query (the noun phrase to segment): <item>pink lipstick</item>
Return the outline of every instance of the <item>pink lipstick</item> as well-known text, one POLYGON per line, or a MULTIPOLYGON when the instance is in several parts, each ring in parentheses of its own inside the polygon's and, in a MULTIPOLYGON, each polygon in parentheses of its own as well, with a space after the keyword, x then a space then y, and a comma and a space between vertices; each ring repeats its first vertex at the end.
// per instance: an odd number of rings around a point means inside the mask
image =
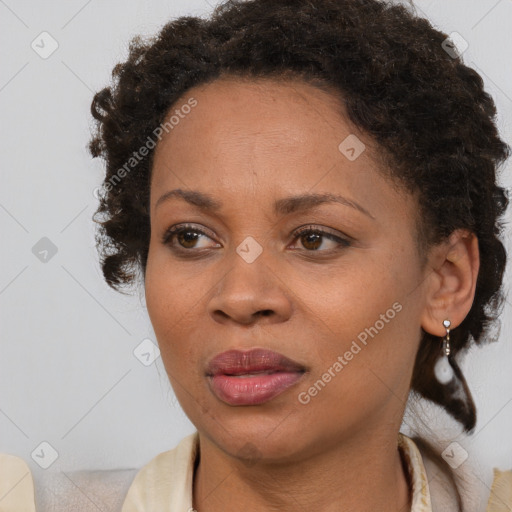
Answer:
POLYGON ((253 349, 248 351, 230 350, 217 355, 209 362, 206 373, 211 390, 218 399, 230 405, 254 405, 266 403, 292 386, 301 379, 305 371, 304 367, 279 353, 264 349, 253 349))

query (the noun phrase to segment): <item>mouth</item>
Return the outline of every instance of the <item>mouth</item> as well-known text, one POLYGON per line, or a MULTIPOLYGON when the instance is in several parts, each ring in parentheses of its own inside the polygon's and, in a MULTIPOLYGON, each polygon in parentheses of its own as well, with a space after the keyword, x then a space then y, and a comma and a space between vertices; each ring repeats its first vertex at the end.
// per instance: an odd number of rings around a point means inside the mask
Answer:
POLYGON ((305 367, 279 353, 263 349, 253 349, 248 351, 231 350, 220 354, 213 358, 207 366, 206 375, 211 390, 218 399, 230 405, 256 405, 268 402, 288 389, 299 381, 306 371, 305 367))

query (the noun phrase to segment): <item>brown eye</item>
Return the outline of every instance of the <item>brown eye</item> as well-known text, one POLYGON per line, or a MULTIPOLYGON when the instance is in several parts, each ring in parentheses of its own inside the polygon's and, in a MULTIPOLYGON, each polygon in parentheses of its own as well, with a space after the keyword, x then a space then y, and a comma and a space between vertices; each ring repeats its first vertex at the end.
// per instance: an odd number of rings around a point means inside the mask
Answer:
POLYGON ((319 228, 314 229, 310 227, 305 228, 295 232, 295 240, 300 239, 302 245, 308 252, 327 252, 331 250, 336 250, 337 248, 350 246, 350 242, 347 240, 324 230, 318 229, 319 228), (333 247, 324 249, 321 251, 317 251, 324 243, 324 238, 332 242, 333 247))
POLYGON ((200 235, 196 232, 190 230, 182 231, 178 232, 176 237, 178 241, 183 247, 188 248, 193 248, 197 240, 200 235))
POLYGON ((314 250, 321 246, 322 239, 323 235, 316 233, 307 233, 300 236, 302 243, 305 248, 309 250, 314 250))
POLYGON ((171 248, 178 250, 183 250, 202 249, 207 247, 207 245, 203 245, 202 247, 197 247, 197 243, 203 239, 212 239, 202 230, 193 226, 181 225, 173 226, 166 231, 162 238, 162 243, 171 246, 171 248))

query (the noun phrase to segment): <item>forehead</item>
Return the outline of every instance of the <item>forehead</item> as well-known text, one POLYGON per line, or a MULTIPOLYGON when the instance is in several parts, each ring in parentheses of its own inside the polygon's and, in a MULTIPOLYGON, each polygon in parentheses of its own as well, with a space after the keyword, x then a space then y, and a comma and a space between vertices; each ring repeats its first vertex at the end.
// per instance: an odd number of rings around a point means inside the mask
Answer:
POLYGON ((413 198, 384 175, 379 147, 347 119, 340 97, 301 81, 246 80, 220 79, 211 83, 191 88, 170 109, 168 116, 174 116, 173 129, 164 134, 155 151, 150 193, 151 217, 156 213, 156 201, 170 190, 181 189, 195 190, 217 197, 225 206, 221 215, 239 216, 241 210, 253 214, 260 210, 270 211, 278 198, 308 193, 339 194, 360 204, 374 216, 380 216, 383 222, 392 222, 412 215, 417 206, 413 198), (353 137, 363 148, 357 158, 349 158, 340 148, 348 138, 351 142, 353 137), (195 105, 193 109, 184 108, 192 99, 195 105))
POLYGON ((192 97, 197 101, 196 107, 173 128, 168 138, 171 145, 179 145, 192 134, 204 138, 196 142, 211 142, 221 146, 224 141, 230 145, 234 142, 249 144, 259 136, 267 139, 267 143, 286 147, 305 143, 321 130, 323 137, 345 125, 340 115, 341 105, 332 95, 304 83, 288 81, 284 82, 260 79, 256 81, 228 79, 221 79, 191 89, 176 102, 170 113, 175 112, 192 97))
MULTIPOLYGON (((173 126, 157 145, 153 163, 153 185, 158 186, 165 181, 174 179, 171 174, 179 168, 191 172, 198 171, 194 178, 201 179, 213 179, 213 175, 237 170, 240 175, 244 170, 266 177, 267 181, 274 177, 277 170, 282 179, 297 179, 299 170, 306 171, 311 167, 320 172, 326 172, 337 162, 344 158, 340 153, 339 144, 350 135, 356 135, 360 141, 364 136, 345 116, 342 102, 335 95, 301 81, 261 79, 256 80, 223 78, 210 83, 195 87, 186 92, 171 108, 167 117, 174 120, 173 126), (196 103, 194 109, 183 108, 192 100, 196 103)), ((372 143, 365 137, 366 150, 359 165, 354 162, 349 166, 355 170, 364 165, 374 167, 372 143)))

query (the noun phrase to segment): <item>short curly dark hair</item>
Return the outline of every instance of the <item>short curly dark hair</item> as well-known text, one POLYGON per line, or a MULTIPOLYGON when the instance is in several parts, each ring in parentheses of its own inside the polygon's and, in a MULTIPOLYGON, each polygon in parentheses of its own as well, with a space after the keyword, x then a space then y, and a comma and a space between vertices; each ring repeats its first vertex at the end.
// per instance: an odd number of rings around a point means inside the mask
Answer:
MULTIPOLYGON (((95 94, 91 109, 97 125, 89 146, 92 156, 106 159, 106 173, 96 214, 102 214, 97 234, 104 276, 108 284, 117 290, 134 282, 137 268, 145 275, 150 235, 149 194, 153 149, 127 170, 126 163, 155 136, 155 128, 161 125, 180 98, 192 87, 214 81, 222 76, 303 80, 318 87, 337 92, 351 121, 375 140, 386 159, 382 171, 397 179, 409 192, 417 194, 421 221, 418 229, 421 251, 447 238, 457 228, 467 229, 478 236, 480 266, 474 301, 467 317, 451 334, 453 355, 468 347, 471 340, 481 344, 501 309, 504 297, 501 288, 507 254, 500 238, 503 228, 501 217, 508 206, 508 197, 497 183, 497 170, 510 154, 510 147, 500 139, 495 123, 496 110, 492 98, 484 90, 482 77, 446 48, 447 35, 433 28, 427 20, 415 16, 408 8, 375 0, 229 0, 217 6, 209 19, 186 16, 167 23, 153 39, 133 38, 127 60, 113 69, 113 84, 95 94)), ((413 372, 412 390, 446 408, 469 432, 475 425, 477 411, 458 400, 448 401, 443 386, 437 384, 432 371, 439 352, 439 339, 424 331, 413 372)))

